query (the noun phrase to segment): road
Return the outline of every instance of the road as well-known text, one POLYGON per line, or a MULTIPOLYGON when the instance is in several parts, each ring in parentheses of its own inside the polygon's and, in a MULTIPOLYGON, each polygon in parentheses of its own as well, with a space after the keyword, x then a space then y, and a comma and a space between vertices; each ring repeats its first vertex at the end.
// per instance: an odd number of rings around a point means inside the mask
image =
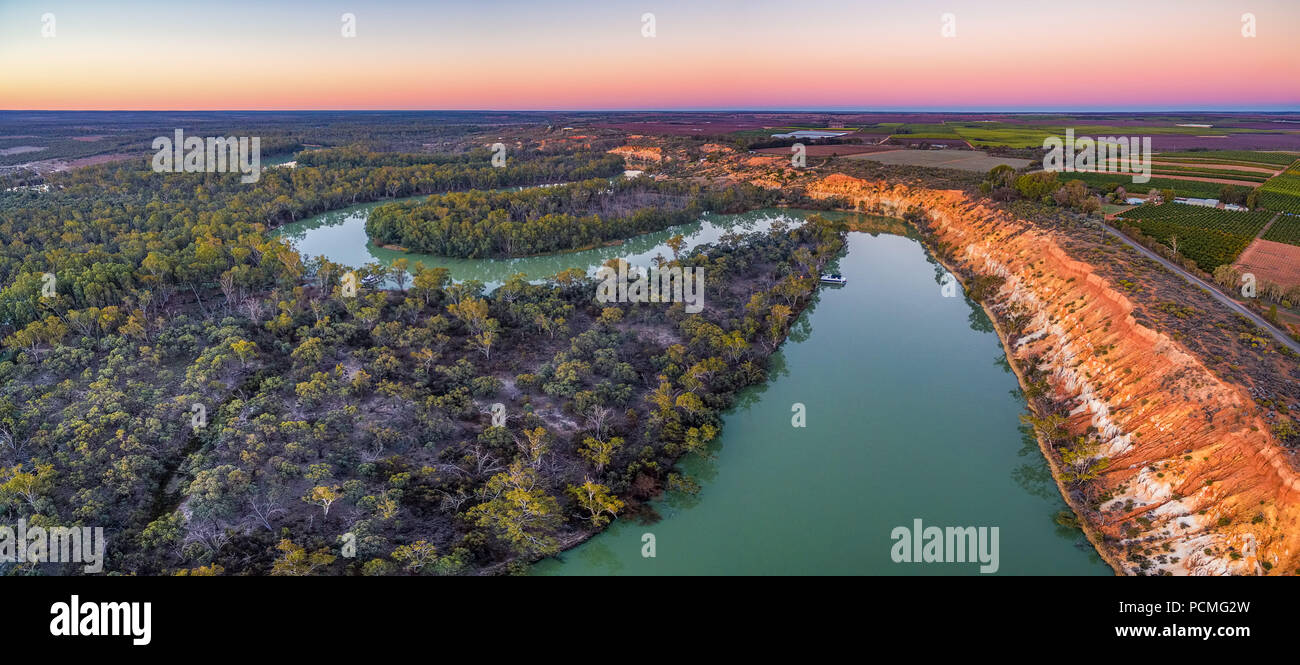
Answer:
POLYGON ((1295 352, 1300 354, 1300 343, 1279 330, 1262 317, 1221 292, 1217 288, 1170 261, 1132 240, 1109 225, 1103 223, 1103 227, 1111 235, 1119 239, 1145 256, 1159 263, 1195 286, 1201 287, 1211 296, 1232 310, 1248 318, 1259 327, 1272 335, 1275 339, 1295 352))

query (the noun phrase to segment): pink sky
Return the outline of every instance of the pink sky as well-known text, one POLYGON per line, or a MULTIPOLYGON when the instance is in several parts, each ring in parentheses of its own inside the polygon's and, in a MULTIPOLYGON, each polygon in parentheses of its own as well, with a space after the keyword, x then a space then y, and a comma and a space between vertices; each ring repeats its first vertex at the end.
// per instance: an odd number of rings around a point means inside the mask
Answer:
POLYGON ((1300 2, 1211 0, 1069 3, 1010 0, 970 2, 680 2, 672 0, 588 3, 481 0, 473 3, 370 2, 354 8, 356 37, 342 36, 343 4, 301 2, 235 2, 203 10, 160 2, 63 2, 54 7, 19 0, 0 7, 0 108, 61 109, 553 109, 557 108, 1068 107, 1300 107, 1300 2), (1254 13, 1257 37, 1242 37, 1242 13, 1254 13), (655 37, 642 36, 642 14, 655 13, 655 37), (945 12, 955 15, 956 36, 941 36, 945 12), (46 12, 53 14, 53 36, 42 36, 46 12))

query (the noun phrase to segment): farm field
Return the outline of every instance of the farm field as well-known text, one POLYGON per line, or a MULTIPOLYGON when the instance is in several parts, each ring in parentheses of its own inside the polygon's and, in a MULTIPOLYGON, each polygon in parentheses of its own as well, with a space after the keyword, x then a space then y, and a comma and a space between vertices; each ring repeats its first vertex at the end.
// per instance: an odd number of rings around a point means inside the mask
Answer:
POLYGON ((1156 161, 1185 162, 1216 162, 1249 166, 1254 165, 1287 166, 1300 158, 1300 154, 1284 152, 1224 150, 1208 150, 1202 151, 1161 152, 1155 155, 1156 161))
POLYGON ((1269 177, 1285 170, 1286 165, 1278 165, 1258 163, 1248 164, 1244 162, 1226 162, 1210 160, 1182 160, 1177 158, 1163 159, 1157 153, 1152 160, 1153 166, 1179 170, 1194 170, 1231 173, 1236 174, 1257 174, 1269 177))
POLYGON ((1260 280, 1276 283, 1288 288, 1300 284, 1300 240, 1295 244, 1286 244, 1265 239, 1257 239, 1243 252, 1234 267, 1241 273, 1253 273, 1260 280))
POLYGON ((1284 172, 1270 179, 1259 188, 1258 205, 1268 209, 1291 213, 1300 214, 1300 165, 1290 167, 1284 172))
MULTIPOLYGON (((1300 148, 1300 132, 1267 132, 1261 129, 1231 128, 1194 128, 1154 125, 1115 126, 1107 125, 1035 125, 1015 123, 950 123, 943 125, 902 125, 912 135, 927 135, 937 138, 955 135, 978 147, 1006 146, 1014 148, 1039 148, 1048 136, 1063 136, 1067 127, 1074 129, 1076 136, 1151 136, 1155 150, 1176 150, 1222 145, 1237 148, 1273 148, 1293 150, 1300 148)), ((1203 154, 1207 152, 1240 152, 1249 154, 1251 150, 1207 151, 1195 151, 1190 154, 1203 154)))
POLYGON ((1198 177, 1228 179, 1247 182, 1263 183, 1271 177, 1271 173, 1212 168, 1206 168, 1187 166, 1172 166, 1157 164, 1152 164, 1152 173, 1166 175, 1182 177, 1198 177))
POLYGON ((1062 181, 1078 179, 1093 187, 1102 187, 1109 183, 1116 183, 1130 192, 1144 193, 1152 189, 1174 189, 1177 196, 1197 198, 1217 198, 1224 183, 1161 177, 1153 176, 1147 183, 1134 183, 1130 174, 1120 173, 1075 173, 1060 173, 1062 181))
POLYGON ((1109 136, 1151 136, 1154 150, 1179 161, 1207 159, 1226 164, 1284 166, 1300 155, 1300 131, 1289 125, 1241 124, 1232 121, 1212 123, 1213 127, 1180 127, 1179 122, 1205 119, 1165 117, 1125 120, 1116 120, 1105 116, 1083 117, 1026 115, 1018 117, 999 115, 981 121, 978 115, 946 114, 899 114, 876 120, 871 116, 839 116, 845 127, 824 127, 812 124, 776 123, 746 127, 720 120, 710 125, 665 127, 643 126, 652 133, 697 134, 716 134, 718 129, 729 128, 735 138, 753 140, 764 137, 769 131, 808 130, 849 131, 892 138, 896 142, 940 141, 969 143, 973 147, 1041 148, 1044 140, 1051 136, 1064 136, 1067 128, 1073 129, 1076 136, 1097 138, 1109 136), (1255 151, 1291 150, 1297 153, 1288 158, 1284 153, 1255 151))
MULTIPOLYGON (((1034 148, 1042 146, 1044 139, 1050 136, 1064 136, 1067 127, 1073 129, 1076 136, 1102 137, 1107 136, 1151 136, 1157 149, 1168 149, 1184 147, 1198 147, 1220 140, 1234 147, 1275 146, 1281 148, 1293 148, 1300 144, 1300 134, 1285 132, 1275 133, 1265 129, 1215 126, 1211 128, 1181 127, 1167 121, 1152 121, 1151 124, 1136 123, 1122 125, 1086 124, 982 123, 978 122, 952 123, 937 126, 955 134, 976 146, 994 146, 1001 145, 1017 148, 1034 148)), ((1247 153, 1250 151, 1225 151, 1247 153)))
MULTIPOLYGON (((1289 215, 1280 215, 1264 235, 1263 239, 1279 243, 1300 246, 1300 217, 1289 215)), ((1297 257, 1297 267, 1300 268, 1300 257, 1297 257)))
POLYGON ((1204 182, 1235 185, 1249 189, 1253 189, 1263 184, 1264 179, 1245 178, 1217 175, 1211 174, 1168 172, 1153 168, 1152 172, 1153 176, 1160 176, 1168 179, 1181 181, 1204 182))
POLYGON ((1144 205, 1121 214, 1120 218, 1134 223, 1145 234, 1171 247, 1176 245, 1179 252, 1196 262, 1201 269, 1210 271, 1221 265, 1233 263, 1275 214, 1270 212, 1248 212, 1228 211, 1177 203, 1158 205, 1144 205))
POLYGON ((853 155, 846 157, 850 159, 864 159, 894 165, 924 166, 928 167, 957 169, 970 171, 985 172, 1000 164, 1006 164, 1018 169, 1029 164, 1032 160, 991 156, 979 151, 961 150, 894 150, 892 151, 853 155))
MULTIPOLYGON (((805 146, 806 156, 812 157, 845 156, 896 150, 896 147, 885 146, 870 144, 853 144, 823 145, 814 144, 805 146)), ((791 147, 756 148, 753 152, 763 154, 784 156, 788 157, 792 154, 791 147)))

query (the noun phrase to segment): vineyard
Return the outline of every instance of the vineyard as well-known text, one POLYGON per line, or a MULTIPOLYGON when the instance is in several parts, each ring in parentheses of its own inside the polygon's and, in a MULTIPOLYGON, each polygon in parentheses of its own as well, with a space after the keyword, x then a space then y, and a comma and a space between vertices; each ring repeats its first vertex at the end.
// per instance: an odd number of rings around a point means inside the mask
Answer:
POLYGON ((1300 155, 1291 153, 1221 150, 1164 152, 1155 155, 1155 160, 1164 162, 1219 163, 1249 166, 1286 166, 1295 161, 1300 155))
POLYGON ((1286 215, 1282 215, 1276 220, 1263 237, 1266 240, 1300 246, 1300 217, 1286 215))
POLYGON ((1284 172, 1265 182, 1258 190, 1257 204, 1261 207, 1291 213, 1300 214, 1300 164, 1292 166, 1284 172))
POLYGON ((1060 173, 1061 181, 1078 179, 1095 188, 1100 188, 1109 183, 1115 183, 1123 187, 1130 193, 1145 193, 1152 189, 1174 189, 1176 196, 1195 198, 1217 198, 1224 184, 1220 183, 1153 177, 1146 183, 1133 183, 1131 174, 1123 173, 1099 173, 1091 172, 1060 173))
POLYGON ((1157 164, 1151 167, 1153 175, 1166 175, 1172 177, 1191 177, 1225 179, 1258 183, 1262 183, 1269 179, 1271 175, 1264 173, 1232 170, 1166 166, 1157 164))
POLYGON ((1170 247, 1176 247, 1181 254, 1195 261, 1202 270, 1211 271, 1220 265, 1232 263, 1274 215, 1270 212, 1237 212, 1177 203, 1159 205, 1144 205, 1122 214, 1121 218, 1135 223, 1142 233, 1170 247))

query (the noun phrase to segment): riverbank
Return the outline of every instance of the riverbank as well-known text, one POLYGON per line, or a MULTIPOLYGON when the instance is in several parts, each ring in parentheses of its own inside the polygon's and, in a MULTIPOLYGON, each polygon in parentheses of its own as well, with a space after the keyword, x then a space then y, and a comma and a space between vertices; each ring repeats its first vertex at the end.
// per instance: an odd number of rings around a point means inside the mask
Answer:
MULTIPOLYGON (((1080 529, 1102 559, 1118 575, 1124 575, 1125 571, 1121 561, 1105 545, 1104 536, 1095 529, 1088 520, 1084 507, 1066 486, 1063 480, 1063 473, 1058 456, 1043 433, 1035 427, 1034 436, 1043 457, 1050 468, 1053 480, 1062 498, 1070 508, 1076 519, 1080 529)), ((993 310, 984 302, 979 303, 992 324, 1001 343, 1009 365, 1015 375, 1023 393, 1030 394, 1031 385, 1020 362, 1016 360, 1010 342, 1010 336, 993 310)), ((932 251, 936 257, 962 285, 965 292, 970 290, 969 279, 946 262, 937 253, 932 251)), ((1035 400, 1026 399, 1027 407, 1039 418, 1047 417, 1051 413, 1035 400)))
POLYGON ((1133 320, 1131 303, 1084 263, 1068 258, 1047 233, 969 200, 961 192, 915 189, 832 174, 809 186, 812 196, 846 196, 862 209, 917 218, 955 275, 965 272, 978 281, 985 310, 1017 324, 999 331, 1023 386, 1046 391, 1062 429, 1055 446, 1039 440, 1060 489, 1066 472, 1061 452, 1067 446, 1095 453, 1074 455, 1070 472, 1089 476, 1083 490, 1066 497, 1110 564, 1129 574, 1256 574, 1294 570, 1298 559, 1285 540, 1300 531, 1296 491, 1300 486, 1256 406, 1241 387, 1220 380, 1170 338, 1133 320))
MULTIPOLYGON (((1081 531, 1097 553, 1116 575, 1125 575, 1122 563, 1105 545, 1104 536, 1095 529, 1086 518, 1084 508, 1068 489, 1062 479, 1062 472, 1057 455, 1042 432, 1035 428, 1034 437, 1040 452, 1051 470, 1052 478, 1061 497, 1075 517, 1081 531)), ((863 224, 847 223, 847 227, 854 231, 871 232, 889 232, 918 237, 934 259, 942 265, 961 285, 968 294, 971 290, 970 277, 960 270, 933 245, 928 237, 900 220, 895 224, 863 224)), ((1031 385, 1012 349, 1009 335, 1005 329, 1004 324, 985 301, 977 302, 991 323, 1001 344, 1009 366, 1016 377, 1023 393, 1029 396, 1031 385)), ((1026 398, 1027 406, 1035 416, 1042 418, 1048 415, 1048 411, 1035 400, 1026 398)))
POLYGON ((1113 575, 1079 530, 1056 525, 1052 516, 1068 509, 1035 442, 1017 430, 1024 403, 1013 392, 1018 385, 1010 369, 996 362, 1003 348, 973 302, 943 296, 936 280, 938 265, 919 242, 915 229, 900 221, 861 218, 862 232, 849 233, 847 252, 827 267, 848 277, 848 287, 824 289, 794 325, 792 335, 770 359, 769 380, 746 391, 727 414, 717 443, 707 456, 683 459, 680 470, 699 480, 699 494, 668 493, 651 506, 663 518, 650 522, 620 518, 600 535, 533 568, 541 575, 697 575, 701 574, 786 575, 978 575, 977 566, 958 563, 900 563, 890 558, 892 529, 921 517, 927 524, 998 526, 1003 534, 999 575, 1113 575), (806 406, 807 427, 791 427, 793 404, 806 406), (646 534, 656 537, 657 557, 641 556, 646 534), (870 233, 887 227, 904 233, 870 233))
POLYGON ((679 462, 680 471, 699 480, 699 495, 672 492, 642 504, 654 525, 628 514, 598 533, 566 534, 559 539, 563 554, 533 566, 539 574, 968 574, 964 566, 896 563, 889 558, 891 529, 919 517, 932 524, 1000 525, 1005 535, 1000 574, 1101 574, 1111 572, 1076 530, 1055 525, 1051 516, 1066 509, 1036 443, 1017 431, 1024 402, 1009 394, 1017 380, 994 364, 1001 341, 970 318, 975 312, 963 298, 942 298, 934 281, 938 264, 920 244, 917 229, 896 218, 821 209, 774 208, 738 215, 710 214, 691 224, 633 238, 615 249, 506 260, 454 260, 393 252, 369 244, 363 230, 368 205, 300 222, 285 231, 307 255, 323 254, 349 266, 404 257, 451 270, 454 280, 477 279, 492 287, 519 271, 539 278, 568 268, 593 269, 612 257, 639 265, 669 253, 668 238, 683 234, 686 251, 738 231, 761 231, 778 222, 791 226, 818 214, 848 233, 849 250, 827 267, 851 278, 848 288, 820 290, 816 303, 794 317, 791 335, 770 360, 767 380, 747 390, 724 416, 722 431, 708 456, 689 456, 679 462), (807 428, 791 429, 791 403, 807 404, 811 414, 807 428), (659 558, 643 558, 641 537, 648 531, 658 535, 659 558), (940 400, 953 418, 933 419, 934 400, 940 400), (794 440, 805 453, 791 455, 794 440))

